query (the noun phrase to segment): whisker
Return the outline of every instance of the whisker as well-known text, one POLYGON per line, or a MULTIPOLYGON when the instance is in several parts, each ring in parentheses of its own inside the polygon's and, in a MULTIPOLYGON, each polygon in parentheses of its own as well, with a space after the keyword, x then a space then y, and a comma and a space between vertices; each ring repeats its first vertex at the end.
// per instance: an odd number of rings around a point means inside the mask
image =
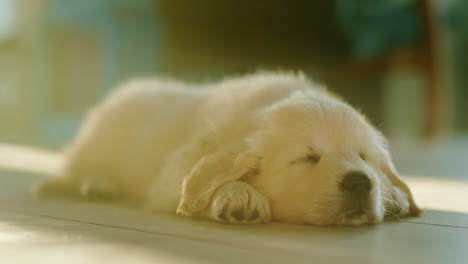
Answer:
MULTIPOLYGON (((394 200, 387 197, 382 197, 384 201, 385 201, 389 202, 392 206, 396 207, 399 212, 403 212, 406 211, 402 208, 403 207, 394 201, 394 200)), ((388 210, 387 208, 383 208, 385 209, 385 214, 391 214, 392 217, 397 219, 397 220, 401 222, 402 220, 398 215, 391 210, 388 210)))
POLYGON ((397 203, 392 199, 386 198, 388 197, 383 197, 383 200, 386 201, 390 202, 392 205, 396 207, 399 211, 403 212, 408 211, 406 210, 398 203, 397 203))
POLYGON ((402 220, 398 215, 394 213, 390 210, 386 210, 386 208, 379 207, 379 209, 384 209, 386 217, 385 215, 384 218, 388 220, 388 214, 391 214, 391 218, 392 217, 394 218, 391 220, 396 220, 400 222, 402 222, 402 220))

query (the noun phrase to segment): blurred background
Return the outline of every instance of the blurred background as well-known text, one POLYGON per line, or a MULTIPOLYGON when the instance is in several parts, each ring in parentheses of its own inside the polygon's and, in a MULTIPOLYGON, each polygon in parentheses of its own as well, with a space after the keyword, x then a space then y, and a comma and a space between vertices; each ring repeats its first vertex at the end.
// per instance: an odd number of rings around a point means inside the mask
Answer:
POLYGON ((165 76, 196 81, 212 81, 234 74, 249 73, 260 69, 281 70, 301 70, 312 78, 324 83, 366 113, 374 124, 385 132, 393 144, 397 165, 407 173, 446 176, 468 179, 468 95, 468 1, 462 0, 299 0, 295 1, 283 0, 255 1, 247 0, 204 0, 192 1, 170 0, 0 0, 0 142, 59 149, 63 144, 71 139, 89 107, 95 104, 120 83, 132 78, 156 76, 165 76))

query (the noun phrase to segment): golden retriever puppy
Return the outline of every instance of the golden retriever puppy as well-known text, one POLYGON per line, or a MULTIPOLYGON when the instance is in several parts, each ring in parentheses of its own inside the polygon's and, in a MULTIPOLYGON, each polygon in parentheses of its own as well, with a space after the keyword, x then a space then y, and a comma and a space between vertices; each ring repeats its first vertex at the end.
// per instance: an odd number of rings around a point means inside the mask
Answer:
POLYGON ((203 217, 230 223, 263 223, 271 221, 299 224, 326 225, 354 225, 380 222, 387 217, 400 217, 420 214, 408 187, 395 170, 385 138, 359 113, 349 105, 308 80, 302 74, 274 73, 260 73, 243 77, 230 79, 218 83, 198 85, 166 80, 135 81, 125 85, 92 110, 76 138, 68 148, 62 170, 39 185, 37 192, 39 196, 67 196, 99 199, 118 198, 144 203, 149 209, 203 217))

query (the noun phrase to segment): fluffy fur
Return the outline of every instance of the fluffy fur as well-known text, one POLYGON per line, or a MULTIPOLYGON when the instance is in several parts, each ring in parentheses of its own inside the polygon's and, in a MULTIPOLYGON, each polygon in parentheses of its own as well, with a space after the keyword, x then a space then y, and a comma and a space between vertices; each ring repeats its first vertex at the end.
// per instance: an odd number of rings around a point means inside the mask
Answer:
POLYGON ((116 198, 145 203, 150 209, 204 217, 231 223, 263 223, 271 220, 288 223, 323 225, 352 225, 381 222, 385 216, 401 217, 420 213, 407 186, 397 173, 392 163, 385 138, 359 113, 350 106, 320 87, 310 82, 302 74, 272 73, 261 73, 243 77, 230 79, 218 83, 200 85, 168 80, 147 80, 135 81, 123 86, 92 110, 76 138, 68 148, 64 165, 58 174, 40 183, 37 193, 41 196, 66 196, 105 199, 116 198), (368 206, 356 212, 350 197, 339 186, 349 171, 360 171, 369 177, 372 186, 368 206))

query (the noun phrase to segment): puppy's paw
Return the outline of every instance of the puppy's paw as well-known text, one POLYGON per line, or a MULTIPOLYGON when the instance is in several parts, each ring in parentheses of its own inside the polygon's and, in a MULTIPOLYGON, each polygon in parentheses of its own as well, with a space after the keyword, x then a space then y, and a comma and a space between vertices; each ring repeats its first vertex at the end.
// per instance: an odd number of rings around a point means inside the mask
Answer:
POLYGON ((110 201, 119 200, 122 195, 116 183, 113 182, 106 178, 100 177, 87 177, 81 182, 79 190, 82 197, 95 201, 110 201))
POLYGON ((87 199, 97 201, 108 201, 117 200, 122 196, 117 185, 107 179, 95 177, 88 177, 83 179, 67 177, 61 176, 63 177, 50 177, 39 183, 34 190, 36 197, 41 198, 59 198, 82 199, 87 199))
POLYGON ((34 195, 38 198, 56 198, 60 197, 79 198, 79 190, 77 185, 68 178, 55 176, 51 177, 45 179, 35 186, 34 191, 34 195))
POLYGON ((210 217, 218 221, 223 222, 239 224, 256 224, 269 222, 271 217, 269 201, 266 197, 261 194, 250 185, 244 182, 231 182, 219 188, 214 194, 211 201, 209 210, 210 217))

